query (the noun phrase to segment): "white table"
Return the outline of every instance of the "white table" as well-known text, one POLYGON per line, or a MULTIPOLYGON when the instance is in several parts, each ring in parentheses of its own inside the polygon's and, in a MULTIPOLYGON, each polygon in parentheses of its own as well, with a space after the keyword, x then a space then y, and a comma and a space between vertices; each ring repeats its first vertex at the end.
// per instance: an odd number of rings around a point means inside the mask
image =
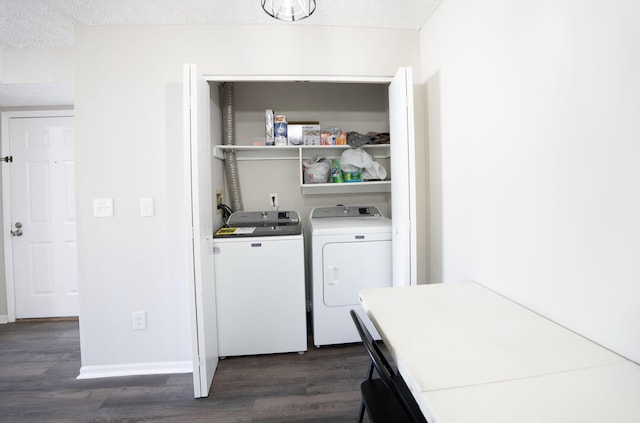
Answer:
POLYGON ((430 423, 535 422, 640 422, 640 367, 633 363, 478 284, 464 283, 427 285, 403 288, 381 288, 360 291, 362 306, 376 326, 395 360, 402 375, 430 423))

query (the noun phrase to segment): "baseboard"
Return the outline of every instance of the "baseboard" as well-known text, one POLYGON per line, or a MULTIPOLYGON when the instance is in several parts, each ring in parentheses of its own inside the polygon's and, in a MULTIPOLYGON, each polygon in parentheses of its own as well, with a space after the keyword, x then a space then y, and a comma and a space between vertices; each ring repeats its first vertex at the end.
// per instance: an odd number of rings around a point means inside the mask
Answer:
POLYGON ((144 363, 138 363, 118 365, 82 365, 77 379, 88 379, 112 377, 145 375, 186 373, 191 373, 193 370, 193 365, 191 361, 182 361, 178 362, 166 362, 144 363))
POLYGON ((0 324, 7 324, 9 322, 8 317, 7 315, 0 315, 0 324))

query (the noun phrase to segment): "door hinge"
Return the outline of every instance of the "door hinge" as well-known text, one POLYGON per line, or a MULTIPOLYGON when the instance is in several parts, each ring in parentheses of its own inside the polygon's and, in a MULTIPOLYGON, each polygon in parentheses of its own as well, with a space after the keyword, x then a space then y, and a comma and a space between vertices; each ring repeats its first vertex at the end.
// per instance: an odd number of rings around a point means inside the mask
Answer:
POLYGON ((1 159, 0 160, 4 161, 5 162, 9 163, 13 162, 13 156, 6 156, 1 159))

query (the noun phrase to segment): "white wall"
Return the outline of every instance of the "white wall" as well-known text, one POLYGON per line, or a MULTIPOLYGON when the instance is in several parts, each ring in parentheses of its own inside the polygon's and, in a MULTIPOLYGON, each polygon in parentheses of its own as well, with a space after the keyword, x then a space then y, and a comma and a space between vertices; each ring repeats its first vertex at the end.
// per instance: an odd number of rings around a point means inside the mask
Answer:
POLYGON ((68 83, 73 82, 74 76, 74 50, 69 48, 51 49, 35 49, 9 48, 0 46, 0 82, 7 84, 12 83, 25 83, 29 84, 40 83, 68 83))
POLYGON ((637 121, 640 114, 640 47, 640 3, 626 0, 601 1, 503 0, 445 0, 421 33, 422 62, 427 95, 431 174, 433 280, 453 281, 469 279, 485 284, 635 361, 640 361, 640 165, 640 146, 637 121))
POLYGON ((419 70, 419 37, 416 31, 304 27, 291 25, 249 26, 159 26, 81 27, 76 30, 76 88, 77 189, 80 298, 80 323, 83 367, 104 366, 118 367, 138 363, 173 363, 179 365, 190 358, 189 319, 183 237, 182 147, 181 128, 181 75, 183 63, 198 63, 206 74, 393 75, 399 66, 411 66, 419 70), (114 198, 115 216, 111 218, 92 218, 92 201, 96 198, 114 198), (155 198, 156 217, 139 218, 139 200, 142 196, 155 198), (131 331, 131 313, 138 310, 148 311, 148 330, 131 331))

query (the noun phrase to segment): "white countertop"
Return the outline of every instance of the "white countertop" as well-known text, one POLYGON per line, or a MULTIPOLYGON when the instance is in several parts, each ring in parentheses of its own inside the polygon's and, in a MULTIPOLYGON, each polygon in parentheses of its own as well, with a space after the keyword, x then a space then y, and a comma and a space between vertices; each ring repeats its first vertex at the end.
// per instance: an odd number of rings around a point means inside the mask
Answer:
MULTIPOLYGON (((532 421, 517 412, 533 406, 537 412, 527 412, 526 416, 539 416, 553 410, 560 420, 543 420, 563 422, 580 421, 640 421, 640 405, 623 402, 615 406, 634 420, 594 420, 576 412, 575 417, 562 420, 563 411, 572 412, 570 406, 587 401, 600 401, 618 391, 615 398, 623 398, 627 389, 635 389, 635 397, 640 397, 640 371, 637 365, 547 319, 476 283, 461 283, 425 285, 415 287, 371 289, 360 291, 361 303, 376 326, 398 365, 400 371, 430 422, 517 422, 532 421), (550 407, 561 397, 565 408, 550 407), (492 410, 482 415, 477 414, 481 409, 492 410), (612 383, 620 377, 620 385, 612 383), (547 403, 536 405, 543 398, 547 403)), ((590 409, 589 416, 601 415, 590 409)))

